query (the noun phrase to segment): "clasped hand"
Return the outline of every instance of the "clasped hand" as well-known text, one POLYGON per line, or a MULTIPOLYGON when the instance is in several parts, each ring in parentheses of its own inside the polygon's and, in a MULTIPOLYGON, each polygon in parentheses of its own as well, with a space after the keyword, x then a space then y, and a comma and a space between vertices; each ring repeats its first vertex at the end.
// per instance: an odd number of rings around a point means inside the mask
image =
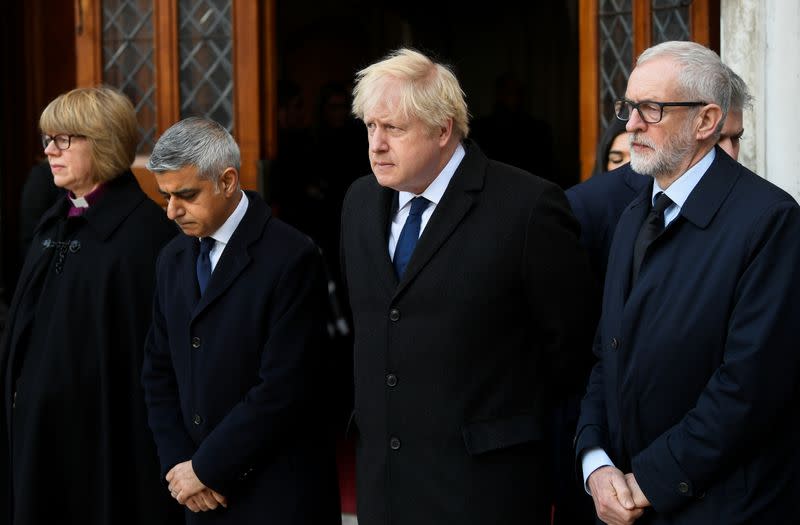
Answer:
POLYGON ((191 460, 176 465, 166 474, 166 479, 169 484, 170 493, 180 504, 185 506, 194 512, 213 510, 220 506, 227 507, 227 501, 225 497, 217 492, 205 486, 196 475, 193 469, 191 460))
POLYGON ((598 469, 589 476, 588 483, 598 517, 605 523, 612 525, 630 525, 643 514, 644 508, 651 505, 639 486, 633 473, 624 474, 618 469, 612 466, 606 466, 598 469))

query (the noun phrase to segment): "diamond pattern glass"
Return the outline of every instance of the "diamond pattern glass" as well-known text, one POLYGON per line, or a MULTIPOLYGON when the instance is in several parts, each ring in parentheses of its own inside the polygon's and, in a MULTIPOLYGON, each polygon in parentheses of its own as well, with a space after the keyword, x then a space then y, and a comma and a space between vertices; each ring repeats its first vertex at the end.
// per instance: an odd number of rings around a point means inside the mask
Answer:
POLYGON ((234 123, 233 119, 232 0, 179 0, 179 50, 180 68, 179 72, 181 105, 180 112, 182 118, 193 116, 203 116, 215 120, 232 132, 234 123))
POLYGON ((671 40, 690 40, 690 19, 689 6, 692 0, 652 0, 652 45, 671 40))
POLYGON ((599 103, 600 109, 601 125, 603 129, 607 127, 609 120, 614 118, 614 101, 624 95, 628 78, 630 74, 633 60, 632 9, 631 0, 601 0, 599 6, 598 20, 599 36, 599 47, 600 99, 599 103))
POLYGON ((152 150, 156 128, 156 112, 154 95, 155 87, 153 33, 153 0, 103 0, 102 7, 103 27, 102 31, 103 65, 103 76, 104 82, 119 89, 131 99, 135 107, 142 137, 138 149, 138 153, 148 153, 152 150))

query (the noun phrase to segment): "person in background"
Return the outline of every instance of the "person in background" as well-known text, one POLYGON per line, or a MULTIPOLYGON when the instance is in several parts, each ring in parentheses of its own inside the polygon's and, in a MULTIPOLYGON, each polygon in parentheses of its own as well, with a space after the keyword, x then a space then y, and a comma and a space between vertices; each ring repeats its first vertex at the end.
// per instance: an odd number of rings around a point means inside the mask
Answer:
POLYGON ((75 89, 56 98, 44 109, 39 122, 44 150, 56 185, 66 194, 44 213, 35 231, 11 305, 6 333, 0 346, 0 452, 0 493, 3 523, 18 525, 38 523, 144 523, 163 524, 179 522, 180 508, 166 496, 159 481, 156 451, 147 423, 140 377, 144 341, 150 322, 155 275, 153 262, 161 248, 177 232, 159 207, 143 193, 130 170, 139 139, 136 116, 131 100, 110 87, 75 89))
POLYGON ((265 183, 265 196, 274 215, 296 227, 298 221, 302 219, 301 212, 304 208, 304 182, 312 170, 307 164, 312 157, 314 142, 310 127, 306 117, 306 104, 304 95, 299 85, 287 79, 281 79, 278 84, 277 131, 277 156, 270 165, 267 179, 265 183))
POLYGON ((588 252, 592 268, 597 281, 601 287, 605 276, 608 253, 616 224, 622 212, 634 197, 642 191, 648 179, 628 169, 616 169, 622 166, 627 166, 629 159, 629 135, 625 129, 625 123, 614 117, 607 127, 597 147, 595 168, 591 178, 566 190, 565 194, 572 210, 581 225, 581 242, 588 252))
MULTIPOLYGON (((602 285, 604 281, 611 243, 618 220, 626 207, 648 184, 651 178, 637 173, 627 165, 628 153, 621 153, 620 158, 626 161, 621 170, 614 162, 616 158, 612 153, 617 146, 610 146, 624 140, 626 152, 630 144, 630 134, 625 131, 625 122, 616 118, 609 125, 598 147, 595 174, 588 180, 569 188, 565 193, 572 209, 581 224, 581 242, 587 249, 596 276, 602 285)), ((719 136, 718 146, 735 160, 738 160, 741 138, 744 133, 742 112, 752 106, 752 98, 746 84, 739 75, 723 64, 729 76, 731 88, 730 108, 719 136)))
POLYGON ((521 525, 550 523, 552 488, 549 415, 555 398, 581 380, 575 371, 588 357, 595 320, 590 269, 578 241, 578 226, 559 187, 525 171, 487 158, 468 138, 468 111, 459 82, 450 69, 411 49, 401 49, 358 73, 352 112, 365 123, 373 174, 359 178, 351 186, 343 204, 341 258, 354 321, 355 399, 352 427, 357 436, 356 467, 358 519, 360 525, 398 524, 439 525, 444 523, 521 525))
POLYGON ((492 159, 509 164, 559 184, 562 182, 558 173, 553 172, 554 141, 551 126, 545 121, 534 117, 526 110, 526 86, 514 72, 508 71, 499 75, 495 80, 495 99, 492 113, 478 118, 471 124, 471 139, 492 159))
POLYGON ((621 215, 610 250, 601 318, 593 347, 597 358, 582 405, 575 439, 577 463, 601 521, 626 525, 636 520, 653 525, 800 523, 800 419, 783 409, 800 404, 800 338, 795 327, 800 313, 800 207, 789 194, 737 163, 717 145, 729 107, 732 90, 729 71, 714 52, 693 42, 664 42, 642 53, 629 79, 625 96, 614 104, 618 118, 626 121, 631 138, 631 169, 652 179, 621 215))
POLYGON ((340 386, 328 373, 331 368, 323 349, 326 293, 319 250, 309 238, 272 216, 268 207, 258 194, 239 188, 240 153, 238 145, 224 127, 211 120, 191 117, 174 124, 159 138, 147 163, 166 202, 167 215, 184 232, 165 247, 158 259, 152 326, 146 341, 143 375, 149 421, 158 449, 162 473, 172 497, 186 507, 186 523, 305 525, 341 524, 332 428, 331 389, 340 386))
POLYGON ((597 146, 595 167, 592 175, 598 175, 605 172, 611 171, 629 162, 630 158, 630 150, 629 137, 625 127, 625 123, 614 117, 609 123, 597 146))
POLYGON ((731 95, 730 108, 719 137, 718 145, 729 155, 735 160, 738 160, 740 149, 740 143, 744 134, 743 115, 744 110, 752 108, 752 97, 746 84, 743 79, 727 66, 725 67, 730 77, 731 87, 731 95))

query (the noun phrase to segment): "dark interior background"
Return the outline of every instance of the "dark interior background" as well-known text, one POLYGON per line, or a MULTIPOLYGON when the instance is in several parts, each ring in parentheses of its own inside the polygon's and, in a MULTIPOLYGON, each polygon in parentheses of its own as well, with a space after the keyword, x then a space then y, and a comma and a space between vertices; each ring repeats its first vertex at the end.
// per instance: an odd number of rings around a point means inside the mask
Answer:
MULTIPOLYGON (((277 1, 277 42, 280 84, 297 85, 301 93, 300 121, 312 133, 319 128, 319 99, 322 88, 334 84, 351 88, 354 72, 401 46, 416 47, 453 67, 467 96, 476 141, 489 155, 518 164, 567 188, 578 181, 578 1, 515 3, 497 0, 479 11, 466 9, 463 3, 450 0, 434 2, 395 2, 346 0, 333 3, 305 0, 277 1), (519 114, 487 120, 496 108, 497 79, 502 76, 505 99, 518 102, 519 114)), ((37 125, 38 115, 51 99, 75 86, 74 5, 70 2, 25 1, 7 3, 0 21, 5 77, 0 94, 0 207, 0 228, 2 235, 2 275, 8 301, 19 268, 18 201, 28 171, 41 156, 37 125)), ((366 138, 359 153, 366 159, 366 138)))

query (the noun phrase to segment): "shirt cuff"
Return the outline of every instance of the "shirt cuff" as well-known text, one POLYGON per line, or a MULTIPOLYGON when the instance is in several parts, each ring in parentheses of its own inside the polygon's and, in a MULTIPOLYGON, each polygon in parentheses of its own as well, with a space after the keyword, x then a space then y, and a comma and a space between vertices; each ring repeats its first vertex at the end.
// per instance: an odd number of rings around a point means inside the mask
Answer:
POLYGON ((583 475, 584 487, 587 494, 592 495, 588 485, 588 477, 596 470, 605 466, 614 466, 613 462, 602 448, 598 447, 594 447, 586 451, 583 455, 581 463, 583 475))

